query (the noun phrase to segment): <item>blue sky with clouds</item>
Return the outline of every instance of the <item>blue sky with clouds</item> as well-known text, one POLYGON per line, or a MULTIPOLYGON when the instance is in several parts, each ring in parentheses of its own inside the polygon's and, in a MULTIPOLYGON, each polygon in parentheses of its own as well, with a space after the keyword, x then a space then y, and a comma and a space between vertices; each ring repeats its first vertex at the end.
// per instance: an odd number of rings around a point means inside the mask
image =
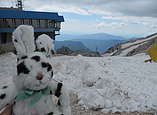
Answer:
MULTIPOLYGON (((24 2, 25 10, 46 11, 59 12, 59 14, 64 16, 65 20, 66 21, 62 24, 62 28, 61 32, 63 33, 70 34, 78 34, 103 33, 107 33, 124 36, 130 37, 139 36, 143 36, 151 34, 157 32, 157 12, 156 14, 157 9, 156 4, 157 6, 157 0, 24 0, 24 2)), ((5 0, 0 0, 0 6, 8 6, 15 5, 15 0, 9 0, 9 2, 5 0)))

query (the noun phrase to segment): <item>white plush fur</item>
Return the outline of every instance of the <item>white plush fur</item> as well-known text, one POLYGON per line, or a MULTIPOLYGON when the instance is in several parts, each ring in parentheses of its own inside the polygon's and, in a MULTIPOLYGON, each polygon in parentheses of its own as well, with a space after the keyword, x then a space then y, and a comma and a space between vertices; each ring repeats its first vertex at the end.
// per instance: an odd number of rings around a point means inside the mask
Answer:
POLYGON ((51 49, 52 51, 53 49, 53 53, 54 51, 55 53, 54 44, 53 42, 55 41, 48 36, 49 35, 43 34, 39 36, 38 37, 35 42, 36 42, 36 44, 37 48, 40 52, 42 48, 44 48, 46 52, 43 53, 45 53, 47 57, 51 57, 52 55, 51 49))
POLYGON ((31 53, 35 50, 34 37, 34 30, 32 26, 21 25, 13 32, 12 37, 13 39, 12 40, 16 49, 18 56, 19 57, 23 56, 24 55, 30 54, 31 53))
POLYGON ((35 48, 34 41, 33 32, 34 34, 33 28, 30 26, 21 25, 23 26, 20 26, 14 31, 13 36, 13 41, 16 49, 18 53, 18 57, 22 58, 17 62, 17 74, 18 75, 14 76, 12 84, 9 84, 7 88, 3 89, 0 91, 0 95, 1 97, 3 93, 4 94, 6 95, 3 99, 0 97, 0 109, 1 109, 7 104, 13 104, 14 102, 13 109, 13 115, 46 115, 52 112, 53 112, 53 115, 60 115, 62 114, 67 115, 71 115, 71 111, 68 92, 64 85, 59 89, 58 86, 60 83, 54 80, 52 77, 53 68, 44 67, 43 68, 42 63, 47 63, 50 67, 51 65, 48 58, 43 53, 39 52, 33 52, 35 48), (40 90, 45 88, 50 86, 51 92, 49 95, 46 95, 42 96, 40 100, 31 107, 28 107, 28 103, 32 98, 31 96, 30 98, 17 102, 15 101, 15 97, 16 97, 19 91, 27 89, 34 90, 40 90), (38 73, 42 74, 43 78, 43 79, 40 80, 36 77, 40 74, 38 73), (54 101, 57 96, 58 101, 56 101, 61 103, 59 104, 58 104, 54 101), (60 94, 59 96, 55 94, 57 93, 55 92, 59 90, 60 94), (14 41, 15 39, 19 42, 14 41), (27 71, 22 71, 24 70, 29 70, 27 71), (34 58, 34 57, 38 57, 39 58, 34 58), (25 58, 21 57, 25 56, 25 58), (21 65, 23 66, 18 66, 21 65))

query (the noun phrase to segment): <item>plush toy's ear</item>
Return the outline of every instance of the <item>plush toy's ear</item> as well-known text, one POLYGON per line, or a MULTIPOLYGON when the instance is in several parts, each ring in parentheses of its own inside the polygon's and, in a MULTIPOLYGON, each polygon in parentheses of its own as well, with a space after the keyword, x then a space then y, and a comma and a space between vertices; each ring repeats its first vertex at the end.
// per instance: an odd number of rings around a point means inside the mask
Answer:
POLYGON ((21 25, 17 27, 13 33, 12 38, 13 42, 17 52, 18 57, 21 57, 29 54, 35 51, 34 35, 34 30, 32 26, 25 25, 21 25))

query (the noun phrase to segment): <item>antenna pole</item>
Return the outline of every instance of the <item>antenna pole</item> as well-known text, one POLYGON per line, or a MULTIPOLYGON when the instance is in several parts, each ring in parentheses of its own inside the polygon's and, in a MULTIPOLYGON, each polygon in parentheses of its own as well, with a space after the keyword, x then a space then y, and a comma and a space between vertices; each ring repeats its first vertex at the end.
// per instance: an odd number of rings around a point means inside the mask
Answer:
POLYGON ((22 0, 17 0, 17 4, 16 4, 18 8, 18 9, 23 10, 23 4, 22 0))

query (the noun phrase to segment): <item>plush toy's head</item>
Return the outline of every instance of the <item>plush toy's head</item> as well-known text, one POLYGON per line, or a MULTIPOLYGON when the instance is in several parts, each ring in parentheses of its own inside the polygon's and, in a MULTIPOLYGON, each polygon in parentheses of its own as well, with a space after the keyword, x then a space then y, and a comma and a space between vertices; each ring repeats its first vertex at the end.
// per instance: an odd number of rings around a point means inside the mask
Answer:
POLYGON ((51 57, 52 53, 51 55, 52 51, 51 53, 52 50, 54 53, 54 48, 53 39, 51 39, 48 35, 44 34, 43 34, 39 36, 38 37, 35 41, 36 45, 36 49, 39 51, 44 53, 47 57, 51 57))
POLYGON ((44 55, 40 52, 34 52, 26 56, 24 56, 18 61, 17 68, 17 76, 14 77, 14 81, 17 87, 18 88, 23 89, 38 90, 46 88, 48 86, 49 82, 53 76, 52 66, 51 65, 48 61, 48 60, 45 55, 44 55))
MULTIPOLYGON (((35 50, 34 34, 34 30, 32 26, 24 25, 20 25, 18 28, 17 27, 13 33, 13 42, 16 49, 18 55, 17 56, 18 60, 17 65, 17 76, 14 77, 14 83, 16 84, 17 88, 22 89, 39 90, 47 87, 51 78, 53 75, 53 73, 51 65, 48 61, 49 61, 46 56, 43 52, 34 52, 35 50)), ((45 36, 41 37, 46 39, 43 40, 47 40, 45 36)), ((43 45, 46 47, 47 44, 43 45)), ((47 43, 46 41, 45 43, 47 43)))

